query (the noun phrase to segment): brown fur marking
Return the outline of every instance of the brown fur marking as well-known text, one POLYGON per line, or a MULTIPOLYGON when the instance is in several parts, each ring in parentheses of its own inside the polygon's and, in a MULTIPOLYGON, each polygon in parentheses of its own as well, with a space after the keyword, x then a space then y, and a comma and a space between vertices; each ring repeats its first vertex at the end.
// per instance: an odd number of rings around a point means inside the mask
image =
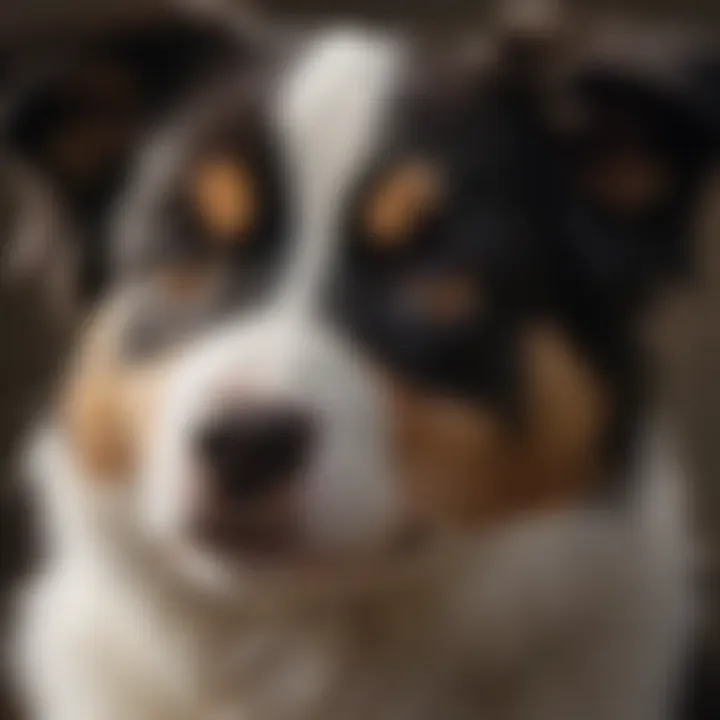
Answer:
POLYGON ((491 409, 437 396, 433 397, 393 382, 392 389, 395 435, 394 444, 401 474, 419 514, 455 525, 472 526, 492 523, 524 513, 560 506, 579 500, 597 480, 603 436, 608 418, 608 401, 601 382, 557 330, 537 327, 526 334, 524 351, 527 415, 527 426, 522 433, 513 432, 491 409))
POLYGON ((608 208, 627 213, 642 212, 651 208, 665 198, 671 190, 672 176, 670 169, 660 158, 653 157, 650 153, 639 150, 621 148, 604 154, 590 170, 589 183, 593 196, 608 208))
POLYGON ((452 275, 436 278, 424 278, 418 281, 409 283, 405 290, 405 297, 414 309, 426 317, 442 322, 450 322, 466 317, 478 308, 481 304, 480 290, 471 278, 460 275, 452 275))
POLYGON ((60 398, 60 413, 71 444, 84 468, 93 478, 114 480, 127 477, 133 473, 142 443, 151 442, 154 415, 161 406, 166 365, 160 362, 137 366, 126 363, 115 350, 116 339, 123 322, 123 313, 113 308, 97 316, 90 326, 79 356, 74 363, 60 398))
POLYGON ((97 181, 98 177, 123 161, 135 137, 139 115, 139 100, 136 84, 130 76, 120 68, 109 65, 101 65, 79 74, 64 91, 68 105, 82 107, 89 104, 90 111, 83 113, 83 119, 74 119, 48 138, 45 150, 46 160, 57 173, 66 181, 85 187, 97 181))
POLYGON ((157 275, 157 280, 161 287, 170 294, 177 297, 191 297, 209 288, 217 278, 213 268, 209 268, 195 263, 185 263, 172 265, 161 269, 157 275))
POLYGON ((410 239, 413 230, 429 215, 437 210, 442 200, 442 183, 435 168, 424 162, 412 161, 396 168, 383 180, 373 193, 366 209, 365 220, 365 228, 372 242, 380 247, 395 247, 410 239))

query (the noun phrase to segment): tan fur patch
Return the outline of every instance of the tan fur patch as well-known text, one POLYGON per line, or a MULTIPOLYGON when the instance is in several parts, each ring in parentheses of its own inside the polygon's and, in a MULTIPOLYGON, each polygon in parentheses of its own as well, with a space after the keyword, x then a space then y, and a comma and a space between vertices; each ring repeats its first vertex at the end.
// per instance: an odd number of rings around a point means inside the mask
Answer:
POLYGON ((150 442, 154 417, 162 401, 166 365, 159 362, 149 365, 135 366, 125 363, 116 351, 117 333, 122 323, 122 314, 113 308, 100 314, 91 324, 81 351, 73 366, 60 397, 60 415, 71 445, 84 468, 95 479, 116 479, 128 477, 134 470, 142 443, 150 442))
POLYGON ((250 229, 257 215, 258 201, 250 170, 244 165, 231 157, 215 156, 202 161, 195 171, 193 182, 193 195, 201 217, 213 239, 220 243, 233 243, 242 241, 244 233, 250 229))
POLYGON ((520 433, 513 432, 491 409, 441 397, 432 397, 395 383, 392 387, 395 432, 394 443, 400 470, 411 498, 420 514, 455 525, 472 526, 497 522, 516 515, 571 503, 583 497, 598 478, 603 438, 608 419, 608 400, 600 381, 559 332, 549 328, 535 328, 526 335, 524 347, 527 425, 520 433))
POLYGON ((614 210, 627 213, 641 212, 651 208, 669 193, 672 181, 672 175, 668 166, 658 158, 641 151, 620 149, 603 155, 590 170, 588 182, 593 196, 605 206, 614 210))
POLYGON ((528 372, 528 389, 532 423, 530 432, 536 451, 542 458, 543 464, 549 473, 566 484, 575 481, 590 480, 600 460, 605 434, 611 416, 610 398, 602 380, 558 329, 546 326, 533 328, 525 337, 525 354, 528 372))
POLYGON ((160 270, 156 277, 157 281, 164 290, 175 297, 191 297, 209 288, 217 277, 212 268, 190 263, 167 266, 160 270))
POLYGON ((372 242, 378 246, 385 247, 397 246, 410 239, 413 231, 421 222, 438 209, 442 200, 443 188, 441 179, 436 169, 426 162, 412 161, 394 169, 377 187, 366 208, 364 219, 364 226, 372 242))
POLYGON ((51 141, 47 154, 49 163, 64 179, 84 186, 96 180, 99 175, 110 169, 114 163, 119 161, 129 146, 133 131, 129 119, 118 118, 114 124, 91 120, 80 122, 65 130, 51 141))
POLYGON ((85 186, 97 181, 98 176, 112 169, 116 164, 124 161, 124 157, 133 141, 139 112, 137 88, 131 77, 120 68, 105 65, 90 69, 78 76, 66 90, 68 103, 81 106, 89 102, 91 109, 50 137, 45 151, 47 161, 65 180, 85 186))
POLYGON ((450 322, 466 317, 477 310, 482 304, 479 287, 471 278, 456 274, 434 278, 425 278, 415 281, 411 281, 404 290, 404 300, 417 312, 428 318, 441 322, 450 322))

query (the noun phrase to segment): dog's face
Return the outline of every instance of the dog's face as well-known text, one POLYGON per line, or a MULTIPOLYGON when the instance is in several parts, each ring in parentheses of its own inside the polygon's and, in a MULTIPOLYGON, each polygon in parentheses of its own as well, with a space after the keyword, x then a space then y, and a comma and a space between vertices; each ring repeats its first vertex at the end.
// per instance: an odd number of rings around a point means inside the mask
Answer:
MULTIPOLYGON (((367 562, 396 565, 408 551, 408 540, 476 530, 589 498, 607 472, 605 461, 619 417, 621 382, 615 366, 634 318, 683 240, 680 225, 699 184, 703 158, 685 136, 701 131, 699 112, 669 92, 603 73, 572 78, 558 94, 515 67, 516 56, 466 64, 431 61, 404 39, 360 30, 312 34, 276 56, 224 55, 222 73, 205 73, 187 101, 169 103, 121 181, 115 175, 103 221, 112 229, 104 266, 110 275, 57 404, 58 424, 88 493, 121 495, 124 520, 178 569, 216 564, 247 579, 257 569, 349 572, 367 562)), ((94 154, 118 139, 117 114, 92 116, 94 154)), ((71 156, 91 184, 99 165, 71 156)), ((57 144, 45 132, 42 156, 57 144)), ((117 154, 103 159, 117 173, 117 154)))

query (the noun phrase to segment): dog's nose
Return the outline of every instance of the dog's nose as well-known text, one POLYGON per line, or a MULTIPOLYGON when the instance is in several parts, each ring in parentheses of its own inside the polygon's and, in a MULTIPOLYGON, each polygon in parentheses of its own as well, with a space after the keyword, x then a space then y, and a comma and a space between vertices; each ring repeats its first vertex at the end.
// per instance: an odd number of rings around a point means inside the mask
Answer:
POLYGON ((242 409, 224 414, 202 430, 199 435, 199 453, 222 492, 239 499, 253 499, 275 490, 296 477, 308 460, 314 437, 314 424, 309 414, 298 408, 279 406, 242 409))

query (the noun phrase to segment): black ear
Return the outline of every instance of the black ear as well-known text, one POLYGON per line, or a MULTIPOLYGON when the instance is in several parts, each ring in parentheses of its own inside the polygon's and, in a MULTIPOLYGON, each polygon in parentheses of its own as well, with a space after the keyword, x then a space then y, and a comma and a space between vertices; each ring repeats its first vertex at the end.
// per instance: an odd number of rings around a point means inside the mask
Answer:
POLYGON ((166 116, 213 74, 234 68, 253 54, 253 40, 236 10, 193 7, 187 4, 103 15, 99 17, 68 17, 45 27, 18 28, 0 35, 0 54, 4 93, 0 131, 7 169, 24 211, 19 214, 21 230, 9 249, 9 264, 16 276, 35 277, 58 292, 53 301, 71 308, 93 299, 106 281, 108 248, 105 234, 107 215, 123 185, 130 162, 152 126, 166 116))
POLYGON ((716 164, 720 123, 708 68, 713 67, 714 46, 694 34, 612 25, 588 39, 567 78, 566 87, 570 121, 562 129, 568 153, 570 182, 578 204, 576 236, 584 246, 579 249, 585 261, 587 276, 597 283, 600 290, 628 311, 650 299, 663 283, 686 274, 693 266, 693 238, 700 201, 716 164))

